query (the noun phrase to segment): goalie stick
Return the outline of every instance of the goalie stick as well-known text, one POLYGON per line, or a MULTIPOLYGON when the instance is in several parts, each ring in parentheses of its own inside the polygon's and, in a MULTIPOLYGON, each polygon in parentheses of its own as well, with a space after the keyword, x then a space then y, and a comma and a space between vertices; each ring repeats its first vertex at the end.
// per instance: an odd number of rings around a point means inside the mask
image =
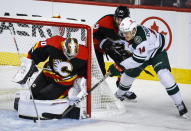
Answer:
MULTIPOLYGON (((19 49, 18 46, 16 39, 14 36, 14 32, 13 28, 12 30, 9 28, 10 33, 13 39, 13 41, 15 45, 17 52, 17 54, 19 58, 19 59, 21 63, 21 57, 22 57, 19 49)), ((31 95, 35 110, 36 114, 37 117, 39 122, 40 122, 40 118, 38 112, 35 101, 34 100, 33 93, 32 95, 31 87, 29 87, 29 88, 31 95)), ((27 80, 25 77, 24 82, 23 84, 23 81, 19 83, 23 88, 25 82, 26 85, 27 84, 28 87, 28 83, 30 80, 29 76, 27 80)), ((36 123, 36 119, 32 119, 34 120, 34 123, 36 123)), ((32 68, 34 68, 33 66, 32 68)))
MULTIPOLYGON (((61 119, 65 117, 76 105, 76 104, 80 103, 78 102, 76 103, 75 103, 67 108, 63 113, 59 114, 45 113, 47 112, 43 113, 42 112, 42 116, 45 118, 50 119, 61 119)), ((109 71, 103 78, 90 89, 87 93, 88 94, 89 94, 102 83, 105 79, 109 77, 110 73, 109 71)))
MULTIPOLYGON (((18 46, 16 39, 14 36, 14 30, 12 29, 11 31, 11 27, 7 28, 9 29, 11 35, 15 45, 19 59, 21 60, 21 56, 18 46)), ((13 28, 13 27, 12 26, 12 28, 13 28)))

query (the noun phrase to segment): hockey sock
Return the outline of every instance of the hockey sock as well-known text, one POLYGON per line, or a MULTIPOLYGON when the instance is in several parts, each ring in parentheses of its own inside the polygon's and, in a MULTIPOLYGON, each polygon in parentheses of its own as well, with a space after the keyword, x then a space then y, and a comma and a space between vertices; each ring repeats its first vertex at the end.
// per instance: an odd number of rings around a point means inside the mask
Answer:
POLYGON ((135 78, 130 77, 128 76, 124 73, 123 73, 120 80, 118 87, 117 93, 118 95, 122 95, 130 89, 132 84, 135 79, 135 78))
POLYGON ((180 92, 179 93, 179 88, 174 79, 172 75, 168 69, 163 69, 159 71, 157 72, 159 73, 157 73, 160 80, 160 81, 164 87, 165 87, 168 94, 172 99, 173 100, 175 104, 180 104, 182 102, 182 98, 180 92))

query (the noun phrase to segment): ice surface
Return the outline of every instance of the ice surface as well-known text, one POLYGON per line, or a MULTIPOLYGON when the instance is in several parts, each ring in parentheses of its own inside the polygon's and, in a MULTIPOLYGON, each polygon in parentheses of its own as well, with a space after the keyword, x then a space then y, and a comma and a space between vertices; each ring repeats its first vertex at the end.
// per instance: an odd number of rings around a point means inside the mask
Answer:
MULTIPOLYGON (((191 131, 191 120, 189 119, 180 118, 177 110, 169 96, 167 94, 163 86, 157 81, 140 80, 136 80, 133 85, 132 89, 137 95, 137 102, 123 102, 124 107, 117 112, 107 111, 109 112, 95 113, 93 114, 91 119, 77 120, 64 119, 62 120, 46 120, 35 123, 31 120, 22 119, 17 117, 17 112, 12 109, 11 101, 0 100, 0 131, 96 131, 100 130, 105 131, 191 131)), ((0 86, 0 90, 6 90, 8 91, 20 88, 16 83, 11 82, 11 79, 14 74, 16 70, 15 68, 11 69, 7 67, 2 67, 4 68, 0 68, 0 79, 1 83, 0 86)), ((181 93, 185 103, 189 111, 191 110, 191 85, 179 84, 181 93)), ((113 90, 116 90, 115 83, 115 78, 108 78, 107 80, 113 90)), ((2 99, 3 94, 0 94, 0 99, 2 99)))

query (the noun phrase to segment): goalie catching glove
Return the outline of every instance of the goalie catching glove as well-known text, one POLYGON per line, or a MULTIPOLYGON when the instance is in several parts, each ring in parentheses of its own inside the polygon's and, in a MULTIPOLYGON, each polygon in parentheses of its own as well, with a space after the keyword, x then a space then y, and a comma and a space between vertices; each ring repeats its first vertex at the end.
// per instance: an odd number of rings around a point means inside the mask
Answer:
POLYGON ((120 73, 123 73, 125 69, 124 67, 117 64, 113 64, 109 66, 108 72, 110 72, 110 76, 113 77, 114 76, 118 76, 122 74, 120 73))
POLYGON ((33 75, 33 73, 38 71, 38 69, 35 64, 33 60, 23 57, 21 60, 21 62, 22 62, 20 67, 17 72, 13 78, 13 82, 15 82, 21 84, 25 84, 29 78, 33 75))

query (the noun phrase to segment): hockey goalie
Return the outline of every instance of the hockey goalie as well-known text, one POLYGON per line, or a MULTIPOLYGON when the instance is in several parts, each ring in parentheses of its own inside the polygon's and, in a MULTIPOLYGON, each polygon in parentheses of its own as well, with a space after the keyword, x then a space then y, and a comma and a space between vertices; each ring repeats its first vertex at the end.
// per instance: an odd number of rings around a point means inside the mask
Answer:
POLYGON ((13 81, 22 85, 28 85, 29 81, 31 77, 37 70, 36 66, 41 62, 46 62, 43 68, 38 75, 31 85, 29 86, 29 90, 17 92, 15 97, 14 108, 18 111, 19 117, 26 118, 38 118, 45 119, 43 113, 61 114, 71 106, 75 106, 68 113, 62 116, 62 118, 68 118, 79 119, 85 117, 84 114, 85 109, 83 107, 81 103, 87 94, 86 90, 87 62, 87 56, 88 51, 86 47, 79 44, 77 38, 64 38, 60 36, 55 36, 43 41, 39 41, 28 53, 27 58, 23 58, 21 66, 16 74, 13 78, 13 81))

